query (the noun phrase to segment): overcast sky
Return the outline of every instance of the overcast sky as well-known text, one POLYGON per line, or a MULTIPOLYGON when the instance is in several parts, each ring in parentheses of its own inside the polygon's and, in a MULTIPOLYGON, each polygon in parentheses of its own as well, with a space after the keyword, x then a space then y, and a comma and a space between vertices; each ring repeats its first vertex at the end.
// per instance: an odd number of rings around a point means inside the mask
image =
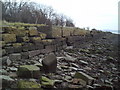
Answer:
POLYGON ((86 27, 90 27, 91 29, 94 28, 102 30, 108 29, 113 30, 118 30, 118 4, 119 0, 29 0, 32 1, 46 5, 51 6, 59 13, 62 13, 72 18, 76 26, 81 28, 86 27))

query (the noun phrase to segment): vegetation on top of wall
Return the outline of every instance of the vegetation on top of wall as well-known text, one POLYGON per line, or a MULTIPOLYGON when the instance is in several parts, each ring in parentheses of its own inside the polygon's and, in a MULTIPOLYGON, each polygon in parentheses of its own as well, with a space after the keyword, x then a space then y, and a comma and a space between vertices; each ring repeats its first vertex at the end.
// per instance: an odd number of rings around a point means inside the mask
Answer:
POLYGON ((12 23, 14 22, 9 22, 3 21, 2 24, 3 28, 5 26, 11 26, 15 27, 13 26, 17 27, 16 26, 20 28, 24 27, 25 26, 33 27, 38 26, 48 26, 44 24, 32 24, 26 23, 16 22, 12 23))

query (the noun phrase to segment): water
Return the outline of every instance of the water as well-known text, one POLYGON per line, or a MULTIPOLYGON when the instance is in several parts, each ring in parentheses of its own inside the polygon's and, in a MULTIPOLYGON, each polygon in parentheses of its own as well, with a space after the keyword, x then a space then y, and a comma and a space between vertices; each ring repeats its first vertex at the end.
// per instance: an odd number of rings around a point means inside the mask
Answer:
POLYGON ((104 30, 102 31, 111 32, 115 34, 120 34, 120 30, 104 30))

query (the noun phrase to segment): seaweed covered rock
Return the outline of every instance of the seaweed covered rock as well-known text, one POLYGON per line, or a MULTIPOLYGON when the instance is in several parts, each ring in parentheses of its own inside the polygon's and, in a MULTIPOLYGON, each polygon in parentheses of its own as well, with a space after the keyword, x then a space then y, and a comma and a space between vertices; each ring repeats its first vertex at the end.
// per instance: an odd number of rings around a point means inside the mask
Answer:
POLYGON ((17 73, 19 77, 28 78, 40 78, 41 77, 40 68, 34 65, 21 65, 20 67, 19 65, 18 72, 17 73))
POLYGON ((42 76, 42 80, 41 85, 44 87, 53 87, 55 82, 55 81, 48 78, 44 76, 42 76))

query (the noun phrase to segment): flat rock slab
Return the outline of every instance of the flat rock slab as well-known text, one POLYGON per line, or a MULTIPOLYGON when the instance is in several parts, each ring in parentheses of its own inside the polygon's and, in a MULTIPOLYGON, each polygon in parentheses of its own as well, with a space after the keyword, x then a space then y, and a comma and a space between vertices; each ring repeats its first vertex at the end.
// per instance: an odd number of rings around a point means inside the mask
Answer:
POLYGON ((83 80, 89 85, 91 85, 94 81, 95 79, 83 72, 76 72, 74 76, 74 78, 82 79, 83 80))
POLYGON ((18 68, 18 72, 17 73, 19 77, 28 78, 40 78, 41 74, 40 72, 40 68, 34 65, 22 65, 18 68))
POLYGON ((44 71, 47 73, 52 72, 56 72, 57 64, 57 59, 55 55, 53 54, 55 53, 51 53, 45 57, 42 61, 44 71))
POLYGON ((14 54, 10 54, 9 57, 10 60, 21 60, 21 54, 19 53, 12 53, 14 54))
POLYGON ((39 90, 41 90, 40 87, 41 89, 41 85, 36 82, 28 81, 22 80, 18 82, 18 88, 21 89, 28 89, 28 88, 33 90, 33 88, 34 88, 38 89, 39 87, 39 90))

